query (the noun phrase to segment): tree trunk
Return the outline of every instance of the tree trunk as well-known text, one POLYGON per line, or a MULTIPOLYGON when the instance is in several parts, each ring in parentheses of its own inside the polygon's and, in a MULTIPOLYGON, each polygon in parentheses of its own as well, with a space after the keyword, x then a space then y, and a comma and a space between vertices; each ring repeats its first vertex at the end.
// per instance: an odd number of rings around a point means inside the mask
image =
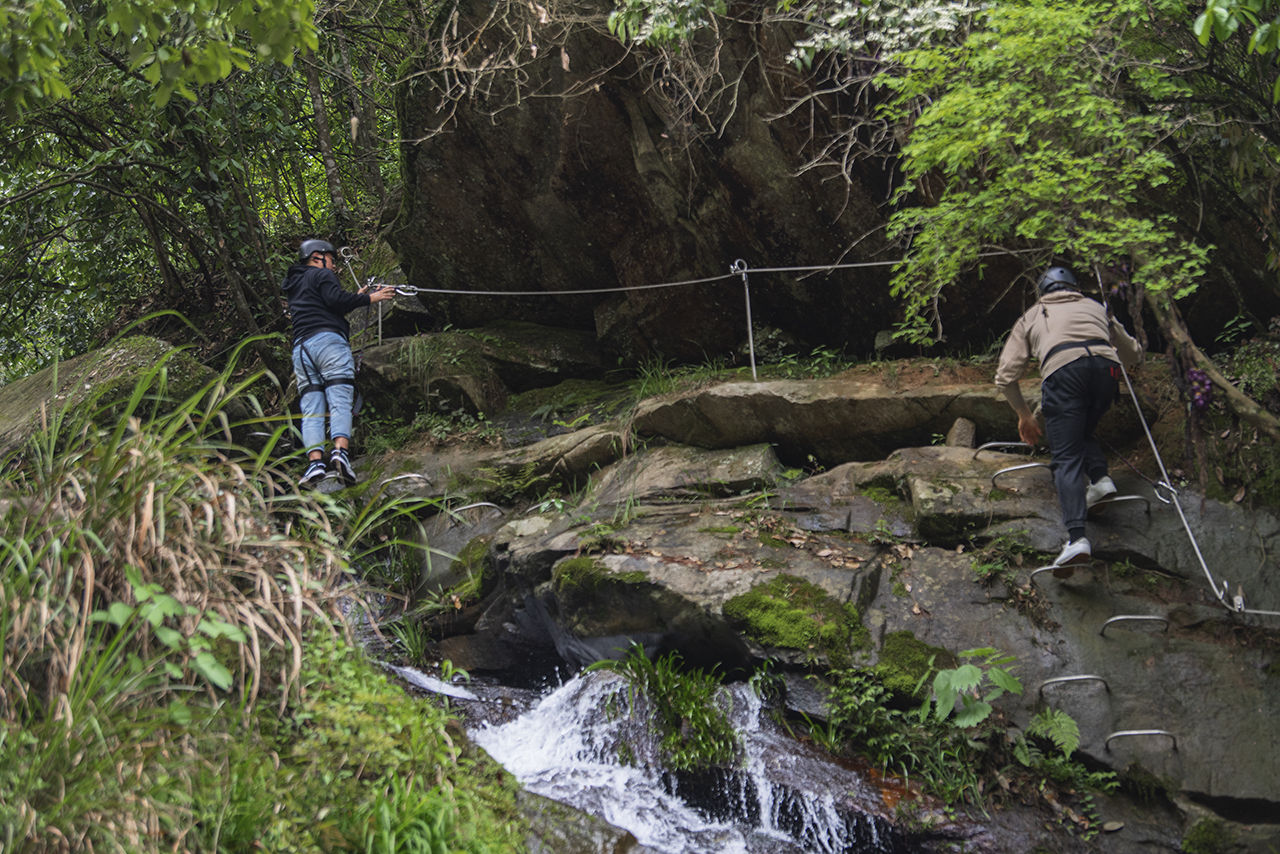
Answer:
POLYGON ((1193 343, 1175 303, 1165 294, 1152 296, 1150 304, 1161 330, 1178 351, 1207 375, 1212 383, 1222 392, 1225 403, 1241 420, 1253 426, 1273 439, 1280 440, 1280 420, 1243 393, 1223 375, 1209 358, 1193 343))
POLYGON ((352 144, 355 157, 362 171, 366 189, 375 201, 373 208, 380 208, 385 192, 378 160, 375 138, 377 116, 374 100, 366 84, 369 78, 362 63, 361 78, 357 79, 351 59, 348 41, 339 28, 337 35, 342 74, 349 86, 348 99, 350 105, 352 128, 352 144))
POLYGON ((301 61, 312 101, 315 130, 333 205, 335 233, 331 237, 338 243, 346 242, 351 228, 352 219, 342 187, 340 175, 333 147, 331 134, 317 67, 317 58, 312 54, 301 61))
POLYGON ((148 207, 149 202, 144 199, 134 199, 133 204, 156 258, 161 274, 164 290, 165 306, 174 306, 179 304, 183 293, 183 288, 179 278, 174 269, 162 235, 148 207))

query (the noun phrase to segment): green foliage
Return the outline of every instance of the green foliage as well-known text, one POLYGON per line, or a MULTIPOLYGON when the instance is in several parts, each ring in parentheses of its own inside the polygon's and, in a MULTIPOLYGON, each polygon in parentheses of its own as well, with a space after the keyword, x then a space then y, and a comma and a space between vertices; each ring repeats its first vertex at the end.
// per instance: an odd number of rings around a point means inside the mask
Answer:
POLYGON ((1047 708, 1040 711, 1028 726, 1027 731, 1029 735, 1040 735, 1049 739, 1062 753, 1064 758, 1069 757, 1078 748, 1080 737, 1078 723, 1068 714, 1060 710, 1047 708))
POLYGON ((184 4, 163 0, 110 4, 82 9, 56 0, 25 0, 21 3, 0 5, 0 26, 6 34, 7 50, 0 52, 0 106, 10 118, 45 99, 71 98, 72 91, 68 83, 74 52, 91 50, 118 51, 122 60, 151 87, 153 103, 163 107, 175 92, 194 101, 192 86, 224 79, 236 68, 248 69, 250 59, 272 59, 289 65, 296 50, 313 50, 317 45, 317 33, 312 18, 314 4, 309 0, 295 3, 277 2, 240 3, 229 0, 208 0, 199 4, 184 4), (252 51, 236 45, 238 34, 244 33, 252 51))
POLYGON ((807 358, 792 354, 785 354, 779 358, 777 362, 764 368, 765 373, 790 378, 819 378, 828 377, 848 368, 851 362, 843 353, 828 347, 818 347, 811 350, 807 358))
POLYGON ((646 43, 654 45, 679 45, 690 40, 698 30, 708 26, 713 16, 722 16, 726 14, 725 0, 625 0, 608 17, 608 28, 622 43, 646 43))
POLYGON ((972 569, 979 579, 985 582, 999 580, 1009 584, 1013 583, 1017 569, 1023 566, 1027 557, 1035 555, 1035 550, 1026 542, 1026 530, 1001 533, 990 540, 977 551, 972 553, 972 569))
MULTIPOLYGON (((1211 40, 1228 41, 1248 31, 1247 52, 1268 55, 1280 48, 1280 5, 1272 0, 1207 0, 1204 11, 1194 20, 1193 30, 1202 45, 1208 45, 1211 40)), ((1271 97, 1273 102, 1280 102, 1280 75, 1271 86, 1271 97)))
POLYGON ((808 25, 805 36, 794 44, 787 60, 802 68, 811 67, 819 53, 829 52, 849 56, 876 55, 882 63, 893 63, 902 52, 934 43, 949 41, 963 36, 973 15, 980 7, 979 3, 968 0, 883 0, 873 3, 845 0, 827 4, 783 0, 780 9, 796 12, 808 25))
POLYGON ((985 742, 969 736, 951 724, 910 714, 892 705, 891 694, 871 673, 850 668, 833 671, 835 682, 828 700, 829 722, 839 730, 839 739, 827 738, 867 755, 890 773, 918 779, 949 803, 981 803, 983 786, 981 773, 985 755, 985 742))
MULTIPOLYGON (((234 361, 208 385, 177 399, 169 393, 164 359, 149 367, 129 394, 51 412, 49 428, 0 464, 0 685, 0 835, 7 851, 44 851, 77 839, 80 846, 145 852, 176 849, 326 851, 367 838, 361 820, 388 833, 430 816, 450 850, 508 850, 519 841, 502 786, 461 759, 445 732, 445 714, 408 698, 335 637, 331 621, 339 618, 335 592, 349 569, 347 554, 371 554, 396 506, 373 496, 361 507, 291 490, 292 476, 274 467, 274 445, 286 428, 250 415, 256 403, 243 394, 257 379, 239 374, 234 361), (267 447, 257 452, 238 447, 226 437, 249 426, 275 428, 267 447), (469 821, 440 822, 445 812, 469 821)), ((349 602, 359 594, 347 586, 340 595, 349 602)))
POLYGON ((625 656, 619 660, 604 660, 591 665, 588 670, 607 670, 622 675, 629 683, 629 700, 632 711, 637 709, 637 691, 646 697, 649 720, 660 736, 661 745, 669 767, 674 770, 702 770, 735 762, 740 752, 739 742, 725 712, 720 705, 724 692, 714 673, 682 669, 680 654, 672 652, 654 661, 650 660, 640 645, 633 643, 625 656))
POLYGON ((877 78, 895 94, 884 114, 892 123, 912 128, 902 152, 906 181, 898 190, 889 232, 909 243, 909 252, 894 276, 891 291, 903 301, 907 315, 898 334, 924 343, 942 336, 936 302, 945 288, 979 262, 979 254, 990 245, 1025 246, 1070 257, 1086 267, 1117 260, 1132 264, 1134 284, 1180 296, 1192 291, 1206 264, 1208 249, 1184 238, 1172 214, 1163 213, 1167 192, 1179 175, 1160 143, 1176 130, 1168 113, 1137 108, 1129 100, 1166 100, 1184 95, 1187 84, 1160 69, 1174 60, 1152 35, 1148 4, 1134 0, 1112 3, 1031 1, 989 5, 962 45, 919 48, 900 55, 901 67, 877 78), (1123 78, 1112 73, 1117 64, 1133 65, 1133 73, 1123 78))
POLYGON ((878 661, 872 672, 891 693, 903 697, 912 697, 917 695, 928 676, 933 670, 936 661, 954 661, 954 656, 944 649, 927 644, 915 637, 910 631, 903 630, 887 633, 883 638, 878 661))
POLYGON ((1007 692, 1021 694, 1022 684, 1004 666, 1016 660, 1013 656, 1004 655, 993 648, 978 648, 959 652, 958 657, 962 659, 979 659, 978 663, 965 663, 958 667, 939 671, 933 681, 933 697, 925 701, 921 708, 922 717, 932 706, 933 715, 938 721, 946 720, 955 713, 952 719, 956 726, 963 728, 973 727, 985 721, 993 712, 992 702, 1007 692))
MULTIPOLYGON (((1089 809, 1089 792, 1106 792, 1117 788, 1116 775, 1110 772, 1092 772, 1068 756, 1078 742, 1078 727, 1066 713, 1045 711, 1034 720, 1031 734, 1050 739, 1060 751, 1048 756, 1021 735, 1010 746, 1023 772, 1007 765, 1009 741, 989 710, 962 705, 959 715, 929 714, 928 702, 917 714, 901 709, 897 698, 873 671, 846 668, 833 671, 825 724, 810 723, 810 737, 834 751, 852 750, 866 755, 890 772, 918 780, 949 803, 983 805, 996 777, 1004 789, 1021 787, 1043 792, 1047 784, 1058 788, 1059 797, 1069 793, 1081 796, 1089 809)), ((975 691, 983 680, 982 667, 988 668, 994 692, 1021 690, 1016 681, 1000 666, 1009 661, 990 650, 972 650, 960 655, 983 658, 977 677, 964 666, 939 672, 944 684, 935 679, 935 693, 940 686, 943 694, 975 691)), ((915 686, 924 683, 928 670, 915 686)))

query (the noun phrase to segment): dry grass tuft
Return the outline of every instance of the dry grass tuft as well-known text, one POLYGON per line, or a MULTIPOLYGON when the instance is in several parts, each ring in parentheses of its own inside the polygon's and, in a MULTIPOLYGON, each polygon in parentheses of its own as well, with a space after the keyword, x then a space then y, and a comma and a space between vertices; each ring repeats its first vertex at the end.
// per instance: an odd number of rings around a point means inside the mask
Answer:
POLYGON ((147 848, 162 827, 181 826, 179 799, 148 799, 148 787, 182 787, 184 769, 201 763, 188 723, 229 703, 246 716, 261 697, 278 698, 280 710, 299 690, 303 638, 317 627, 342 627, 339 603, 359 593, 343 581, 348 551, 382 519, 412 511, 374 499, 357 512, 320 494, 299 495, 271 455, 286 427, 277 425, 267 450, 253 454, 233 444, 230 412, 253 411, 243 392, 255 379, 231 384, 230 370, 186 401, 165 401, 165 364, 162 360, 141 378, 127 401, 108 401, 46 416, 45 430, 0 466, 0 763, 0 830, 0 851, 25 838, 28 850, 95 850, 99 847, 147 848))

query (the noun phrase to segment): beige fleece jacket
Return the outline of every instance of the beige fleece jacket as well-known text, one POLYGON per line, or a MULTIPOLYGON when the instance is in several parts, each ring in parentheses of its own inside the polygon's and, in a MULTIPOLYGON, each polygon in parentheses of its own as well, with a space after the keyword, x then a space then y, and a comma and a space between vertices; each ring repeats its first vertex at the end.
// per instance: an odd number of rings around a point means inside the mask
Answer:
POLYGON ((1042 380, 1066 364, 1091 354, 1101 356, 1122 363, 1129 369, 1142 361, 1142 348, 1119 322, 1107 315, 1102 305, 1078 292, 1066 290, 1048 294, 1024 313, 1015 323, 1001 353, 995 377, 995 385, 1005 391, 1025 374, 1033 355, 1040 364, 1040 373, 1042 380), (1060 343, 1083 341, 1090 339, 1110 340, 1111 345, 1066 348, 1046 359, 1046 354, 1060 343))

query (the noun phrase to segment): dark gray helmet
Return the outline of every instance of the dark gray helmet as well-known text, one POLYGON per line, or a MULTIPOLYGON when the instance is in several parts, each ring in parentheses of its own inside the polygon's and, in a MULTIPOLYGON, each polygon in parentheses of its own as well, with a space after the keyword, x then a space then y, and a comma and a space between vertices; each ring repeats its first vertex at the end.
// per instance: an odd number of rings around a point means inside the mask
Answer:
POLYGON ((1041 296, 1060 290, 1079 290, 1077 282, 1070 270, 1064 267, 1058 266, 1047 269, 1040 277, 1037 284, 1038 291, 1041 296))
POLYGON ((336 254, 334 247, 329 242, 319 239, 309 239, 303 241, 300 246, 299 257, 301 261, 306 262, 313 255, 317 253, 325 253, 336 254))

